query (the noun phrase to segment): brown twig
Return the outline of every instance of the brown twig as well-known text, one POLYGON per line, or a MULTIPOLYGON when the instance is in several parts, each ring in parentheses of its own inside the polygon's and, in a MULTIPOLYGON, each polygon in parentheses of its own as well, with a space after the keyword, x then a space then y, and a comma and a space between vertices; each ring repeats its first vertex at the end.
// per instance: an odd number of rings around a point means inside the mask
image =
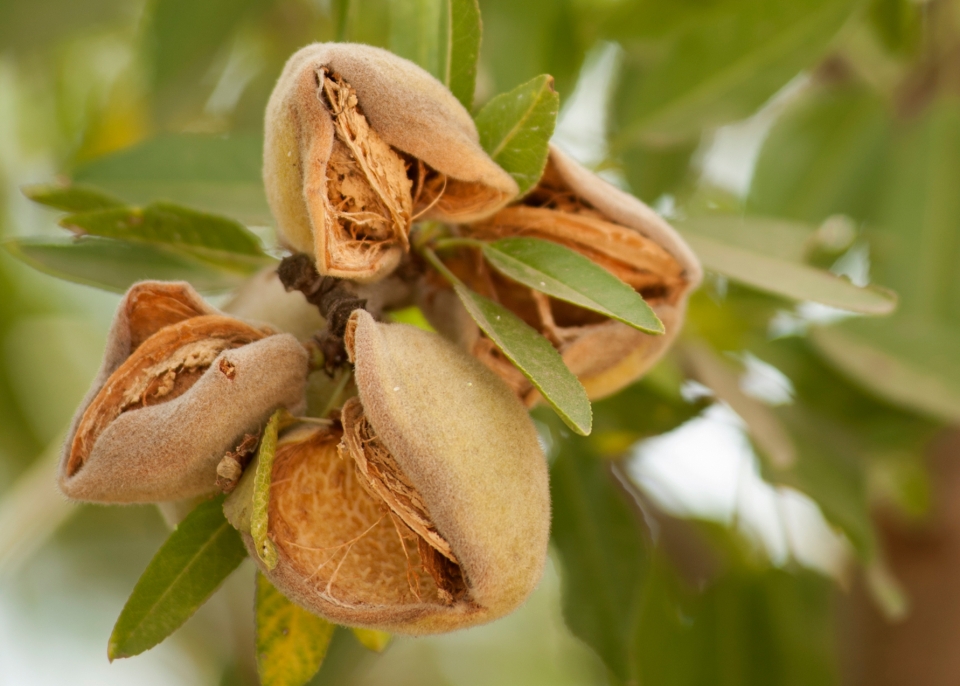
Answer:
POLYGON ((298 253, 282 259, 277 271, 281 282, 287 291, 297 290, 303 293, 308 302, 314 305, 326 320, 327 328, 315 336, 316 342, 324 356, 325 370, 332 376, 335 370, 345 364, 347 359, 343 341, 343 337, 348 319, 354 310, 365 308, 367 301, 359 298, 342 286, 342 280, 332 277, 319 275, 312 261, 306 254, 298 253))

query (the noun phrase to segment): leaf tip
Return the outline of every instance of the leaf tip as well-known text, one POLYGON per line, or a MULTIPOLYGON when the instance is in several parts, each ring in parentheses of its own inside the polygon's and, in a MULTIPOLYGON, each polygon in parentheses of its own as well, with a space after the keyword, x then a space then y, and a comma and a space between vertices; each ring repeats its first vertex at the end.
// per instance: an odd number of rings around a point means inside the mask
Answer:
POLYGON ((24 184, 19 187, 21 194, 32 201, 36 201, 36 198, 42 196, 47 187, 42 184, 24 184))
POLYGON ((111 664, 114 660, 126 657, 128 656, 120 650, 116 636, 112 635, 108 643, 107 652, 108 660, 111 664))

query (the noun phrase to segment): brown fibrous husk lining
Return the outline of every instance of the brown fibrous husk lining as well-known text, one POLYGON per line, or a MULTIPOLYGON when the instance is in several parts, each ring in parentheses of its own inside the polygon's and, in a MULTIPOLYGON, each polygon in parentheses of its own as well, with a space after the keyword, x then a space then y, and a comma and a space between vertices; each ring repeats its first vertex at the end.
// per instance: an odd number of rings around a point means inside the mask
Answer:
MULTIPOLYGON (((655 309, 676 307, 688 288, 688 275, 680 261, 658 242, 638 231, 613 221, 572 190, 551 161, 537 186, 518 204, 502 210, 488 220, 462 228, 468 236, 486 240, 527 236, 552 241, 578 252, 634 288, 655 309)), ((578 375, 598 374, 613 366, 644 338, 640 332, 625 332, 622 325, 592 311, 550 297, 507 278, 489 266, 477 249, 463 249, 449 259, 447 266, 472 289, 502 304, 548 338, 578 375), (615 346, 599 349, 594 360, 584 355, 583 341, 600 331, 606 331, 604 341, 614 335, 620 342, 615 346), (577 362, 566 358, 566 352, 578 346, 577 362)), ((471 353, 494 371, 527 403, 537 399, 530 383, 487 337, 481 333, 471 344, 471 353)))
POLYGON ((148 338, 165 327, 191 318, 210 314, 209 308, 205 308, 202 302, 195 301, 185 291, 182 283, 147 282, 138 284, 129 290, 126 300, 125 311, 129 326, 130 350, 135 350, 148 338))
POLYGON ((113 372, 86 410, 76 430, 66 471, 71 477, 82 468, 98 437, 108 425, 123 413, 173 400, 189 390, 222 351, 242 346, 265 337, 266 333, 232 318, 219 315, 205 315, 190 318, 164 327, 141 342, 131 356, 113 372))
POLYGON ((318 72, 319 96, 329 111, 334 123, 335 137, 326 170, 328 195, 325 199, 328 226, 326 247, 326 261, 341 268, 361 273, 384 258, 385 253, 399 246, 405 251, 408 247, 408 236, 412 220, 411 182, 403 159, 373 131, 361 110, 354 89, 336 73, 318 72))
MULTIPOLYGON (((493 241, 500 238, 525 236, 550 240, 575 250, 634 288, 653 306, 663 303, 673 305, 683 293, 687 284, 682 265, 666 249, 640 233, 612 222, 567 188, 552 165, 548 165, 543 177, 535 189, 518 205, 504 209, 489 220, 469 227, 470 236, 493 241)), ((607 319, 594 312, 545 296, 502 276, 488 267, 476 251, 473 257, 452 262, 453 270, 473 288, 505 305, 532 326, 540 330, 558 346, 576 333, 567 330, 602 323, 607 319)))
MULTIPOLYGON (((361 472, 357 460, 348 458, 339 447, 344 434, 335 430, 314 432, 303 440, 281 441, 275 460, 269 515, 270 536, 285 563, 294 567, 302 583, 329 602, 344 606, 391 606, 428 603, 449 605, 463 597, 466 592, 459 566, 442 555, 396 513, 361 472)), ((417 499, 417 494, 408 483, 399 489, 417 499)), ((398 471, 387 478, 404 483, 406 478, 398 471)))
POLYGON ((364 414, 362 404, 358 398, 352 398, 343 406, 342 415, 344 434, 340 447, 341 457, 354 460, 363 485, 372 496, 382 499, 392 513, 419 537, 418 546, 425 569, 433 577, 442 598, 452 601, 465 590, 458 561, 449 544, 436 529, 424 499, 405 475, 364 414))

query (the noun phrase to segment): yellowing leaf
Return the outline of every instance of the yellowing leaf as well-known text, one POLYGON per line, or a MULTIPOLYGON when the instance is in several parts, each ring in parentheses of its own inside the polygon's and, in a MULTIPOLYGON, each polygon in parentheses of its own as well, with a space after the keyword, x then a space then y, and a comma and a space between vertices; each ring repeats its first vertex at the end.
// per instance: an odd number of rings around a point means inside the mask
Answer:
POLYGON ((336 625, 294 604, 275 588, 266 577, 258 572, 256 580, 256 637, 257 667, 262 686, 303 686, 317 673, 324 659, 336 625))
POLYGON ((387 632, 370 629, 366 629, 354 627, 351 630, 355 637, 363 646, 372 651, 380 653, 385 650, 392 640, 392 635, 387 632))

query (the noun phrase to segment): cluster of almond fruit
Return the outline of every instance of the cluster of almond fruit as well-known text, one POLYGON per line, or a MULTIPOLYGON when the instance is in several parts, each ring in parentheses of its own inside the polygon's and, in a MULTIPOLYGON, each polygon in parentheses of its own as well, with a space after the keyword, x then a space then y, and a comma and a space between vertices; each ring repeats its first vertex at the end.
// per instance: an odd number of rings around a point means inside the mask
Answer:
POLYGON ((450 278, 501 304, 546 338, 592 399, 608 395, 637 379, 658 359, 681 328, 687 295, 700 281, 700 265, 678 235, 649 208, 551 148, 540 182, 521 198, 516 181, 483 151, 471 115, 443 85, 418 66, 381 49, 351 44, 318 44, 302 49, 289 60, 267 107, 263 178, 282 246, 299 256, 293 275, 275 271, 256 277, 222 312, 205 303, 187 283, 142 282, 131 287, 118 308, 98 377, 74 420, 60 466, 60 487, 72 499, 105 503, 179 502, 229 492, 224 508, 266 577, 296 604, 337 623, 409 634, 437 633, 489 621, 517 608, 539 582, 549 542, 550 508, 546 459, 527 410, 542 399, 534 385, 477 325, 454 292, 450 278), (490 268, 473 242, 528 236, 564 246, 606 269, 642 296, 663 324, 663 335, 653 335, 523 285, 490 268), (252 465, 270 418, 281 417, 272 429, 266 532, 251 531, 252 465), (417 305, 435 331, 390 321, 390 311, 417 305), (417 247, 438 234, 449 239, 439 265, 423 258, 417 247), (315 387, 328 388, 321 403, 307 401, 315 387), (323 383, 332 374, 348 383, 323 383))

